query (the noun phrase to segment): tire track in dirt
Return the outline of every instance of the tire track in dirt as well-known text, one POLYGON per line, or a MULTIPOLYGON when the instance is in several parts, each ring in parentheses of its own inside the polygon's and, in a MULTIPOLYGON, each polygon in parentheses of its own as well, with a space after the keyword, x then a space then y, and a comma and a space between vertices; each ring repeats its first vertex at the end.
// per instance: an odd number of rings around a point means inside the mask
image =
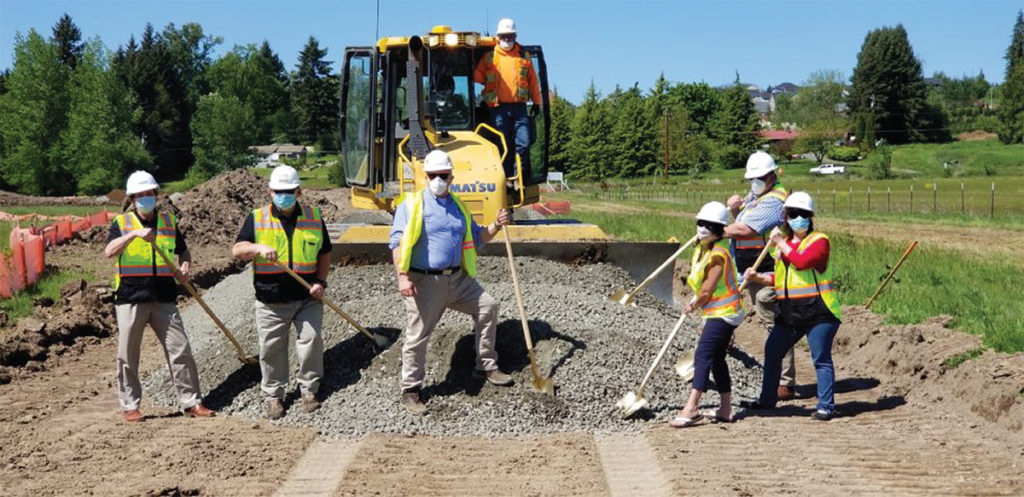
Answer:
POLYGON ((331 495, 335 491, 345 475, 347 468, 361 447, 361 440, 337 440, 333 441, 318 439, 311 444, 295 464, 283 485, 273 494, 277 497, 293 497, 315 495, 331 495))
POLYGON ((595 436, 610 496, 615 497, 625 497, 638 495, 651 496, 671 496, 670 488, 667 484, 646 440, 644 435, 617 434, 595 436))

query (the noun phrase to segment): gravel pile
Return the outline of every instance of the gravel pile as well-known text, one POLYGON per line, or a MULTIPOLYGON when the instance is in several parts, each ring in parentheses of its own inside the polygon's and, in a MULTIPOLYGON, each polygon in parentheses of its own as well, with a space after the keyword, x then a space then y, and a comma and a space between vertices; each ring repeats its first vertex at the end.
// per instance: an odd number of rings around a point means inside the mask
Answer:
MULTIPOLYGON (((699 319, 687 324, 653 378, 646 394, 652 409, 631 420, 620 420, 615 403, 624 393, 634 390, 679 315, 646 294, 639 297, 639 307, 628 309, 605 299, 615 288, 632 287, 627 273, 616 267, 603 264, 572 266, 534 258, 517 259, 540 370, 555 379, 556 397, 534 392, 507 262, 503 257, 482 257, 479 280, 502 305, 498 337, 499 367, 516 378, 514 387, 495 387, 472 375, 474 360, 472 322, 468 317, 449 310, 432 336, 424 394, 430 413, 422 418, 407 414, 398 402, 401 340, 406 318, 391 265, 335 267, 330 276, 329 296, 366 327, 393 340, 387 350, 375 354, 367 339, 346 325, 327 308, 325 314, 326 374, 320 391, 324 407, 309 415, 295 402, 280 423, 311 426, 328 435, 345 437, 377 432, 488 436, 575 431, 632 431, 669 418, 684 402, 690 388, 670 368, 682 351, 694 347, 699 319)), ((229 344, 194 304, 182 312, 198 362, 207 404, 227 414, 252 418, 263 418, 258 367, 242 367, 229 344)), ((257 350, 253 320, 251 278, 249 271, 229 277, 205 294, 208 302, 253 355, 257 350)), ((744 353, 735 349, 729 358, 736 400, 753 397, 760 379, 760 367, 744 353)), ((147 394, 164 404, 174 405, 174 395, 163 367, 146 379, 147 394)), ((297 388, 293 380, 287 405, 298 398, 297 388)), ((705 397, 708 406, 718 403, 713 392, 705 397)))

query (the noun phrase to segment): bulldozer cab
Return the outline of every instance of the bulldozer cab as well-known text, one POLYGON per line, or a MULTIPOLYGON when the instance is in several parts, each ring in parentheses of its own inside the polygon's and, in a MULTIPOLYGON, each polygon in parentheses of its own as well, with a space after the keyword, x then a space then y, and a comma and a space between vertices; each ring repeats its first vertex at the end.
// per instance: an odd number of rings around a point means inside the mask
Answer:
POLYGON ((531 119, 531 143, 528 157, 513 177, 497 177, 490 165, 500 168, 503 155, 516 153, 514 136, 503 136, 494 129, 489 109, 480 98, 482 86, 474 82, 473 73, 479 61, 492 53, 497 39, 470 32, 456 32, 440 25, 423 37, 390 37, 381 39, 375 47, 347 47, 342 71, 341 108, 341 152, 346 181, 352 187, 354 207, 393 211, 402 195, 422 186, 417 162, 429 149, 440 148, 449 152, 456 164, 453 191, 461 193, 477 221, 490 221, 500 208, 516 207, 538 201, 538 185, 546 179, 550 123, 547 72, 541 46, 524 46, 534 63, 543 100, 542 113, 531 119), (522 187, 505 190, 509 178, 522 187), (469 198, 478 193, 490 193, 489 198, 469 198))

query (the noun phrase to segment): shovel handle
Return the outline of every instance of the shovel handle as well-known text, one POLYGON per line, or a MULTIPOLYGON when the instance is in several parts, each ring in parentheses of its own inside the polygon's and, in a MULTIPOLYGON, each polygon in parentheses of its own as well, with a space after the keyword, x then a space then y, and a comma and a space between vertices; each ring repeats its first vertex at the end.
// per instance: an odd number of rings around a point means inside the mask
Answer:
POLYGON ((865 304, 865 308, 869 309, 877 297, 893 277, 900 267, 908 257, 912 251, 916 248, 918 241, 913 241, 895 265, 889 272, 874 293, 865 304))
POLYGON ((653 363, 644 376, 636 393, 636 398, 642 398, 645 389, 648 382, 656 368, 660 363, 665 353, 688 316, 688 314, 684 312, 677 321, 672 331, 657 355, 653 363))
POLYGON ((508 230, 503 228, 502 231, 508 259, 515 292, 520 319, 527 348, 532 360, 533 354, 533 344, 528 325, 527 316, 523 302, 522 295, 518 279, 517 268, 515 262, 508 230))
MULTIPOLYGON (((763 261, 767 256, 770 251, 771 243, 767 242, 765 246, 762 250, 755 262, 752 266, 756 271, 763 261)), ((744 279, 739 288, 738 289, 737 293, 742 293, 743 290, 745 290, 749 283, 750 279, 744 279)))
MULTIPOLYGON (((325 304, 359 331, 373 342, 376 343, 372 334, 358 323, 325 295, 319 299, 325 304)), ((278 260, 274 262, 300 284, 308 290, 313 287, 309 283, 290 268, 283 262, 278 260)))
POLYGON ((629 294, 627 298, 629 299, 633 298, 636 294, 648 285, 681 255, 688 248, 697 241, 697 236, 695 235, 683 245, 656 269, 632 291, 629 294))
POLYGON ((235 348, 239 359, 245 362, 245 356, 241 346, 234 336, 208 306, 188 280, 184 276, 181 272, 179 266, 158 246, 154 243, 150 242, 157 254, 162 258, 165 263, 173 268, 176 273, 182 276, 181 282, 189 293, 214 322, 235 348))

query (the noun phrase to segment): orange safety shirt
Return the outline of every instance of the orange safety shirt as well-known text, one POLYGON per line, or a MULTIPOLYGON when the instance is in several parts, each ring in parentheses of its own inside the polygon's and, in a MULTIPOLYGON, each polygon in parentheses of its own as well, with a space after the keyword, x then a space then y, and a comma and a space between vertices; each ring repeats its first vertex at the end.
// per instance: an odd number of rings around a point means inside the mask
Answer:
MULTIPOLYGON (((497 71, 497 87, 498 103, 524 103, 516 97, 519 77, 518 62, 522 48, 517 42, 511 51, 507 51, 495 44, 494 51, 496 62, 495 67, 497 71)), ((541 106, 540 90, 535 68, 531 63, 528 70, 529 87, 533 103, 541 106)), ((491 59, 491 54, 487 54, 480 60, 474 72, 474 79, 476 83, 485 84, 487 72, 486 65, 487 59, 491 59)))

